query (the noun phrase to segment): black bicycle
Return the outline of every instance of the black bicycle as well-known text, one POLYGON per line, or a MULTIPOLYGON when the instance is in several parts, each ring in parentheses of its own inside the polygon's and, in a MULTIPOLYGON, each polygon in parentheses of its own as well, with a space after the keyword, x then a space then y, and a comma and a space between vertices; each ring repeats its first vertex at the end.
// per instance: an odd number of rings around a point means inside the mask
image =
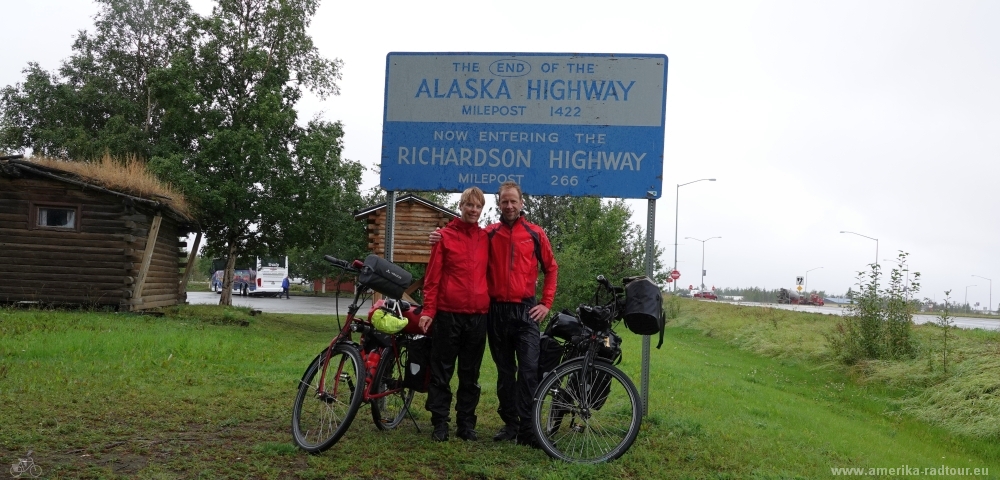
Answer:
MULTIPOLYGON (((614 365, 621 359, 621 339, 612 328, 624 312, 624 287, 611 285, 603 276, 597 276, 599 285, 592 305, 581 305, 575 316, 566 311, 555 316, 546 329, 543 339, 550 338, 549 350, 555 349, 560 363, 541 380, 534 396, 534 428, 540 446, 551 457, 574 463, 598 463, 617 459, 627 451, 636 439, 641 423, 640 394, 628 376, 614 365), (611 297, 607 302, 601 303, 602 293, 611 297)), ((625 286, 636 277, 623 279, 625 286)))

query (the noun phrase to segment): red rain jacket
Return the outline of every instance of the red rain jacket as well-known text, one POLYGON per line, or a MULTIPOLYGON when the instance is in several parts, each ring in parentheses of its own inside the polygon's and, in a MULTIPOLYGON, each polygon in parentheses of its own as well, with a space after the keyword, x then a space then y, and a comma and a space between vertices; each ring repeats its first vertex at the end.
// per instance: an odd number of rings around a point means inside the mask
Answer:
POLYGON ((489 306, 486 277, 489 241, 486 232, 478 224, 468 223, 458 218, 453 220, 444 228, 439 231, 442 239, 433 246, 424 279, 424 301, 421 315, 434 318, 438 310, 454 313, 471 314, 487 313, 489 306))
POLYGON ((489 246, 490 253, 487 280, 490 298, 496 301, 519 303, 536 296, 536 287, 539 265, 544 273, 544 284, 540 303, 551 309, 556 289, 558 266, 555 260, 549 240, 542 228, 528 221, 522 215, 510 226, 502 221, 488 226, 485 230, 490 237, 489 246))

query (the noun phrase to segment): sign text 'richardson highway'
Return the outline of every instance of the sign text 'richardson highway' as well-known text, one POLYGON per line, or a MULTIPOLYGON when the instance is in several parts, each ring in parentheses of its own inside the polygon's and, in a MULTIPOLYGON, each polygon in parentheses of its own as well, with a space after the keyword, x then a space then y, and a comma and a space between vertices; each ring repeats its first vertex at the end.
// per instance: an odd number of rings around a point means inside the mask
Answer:
POLYGON ((474 185, 492 194, 502 181, 515 180, 528 194, 644 198, 660 198, 662 184, 667 57, 663 55, 631 54, 477 53, 418 53, 396 52, 387 55, 381 186, 387 190, 435 190, 457 192, 474 185))

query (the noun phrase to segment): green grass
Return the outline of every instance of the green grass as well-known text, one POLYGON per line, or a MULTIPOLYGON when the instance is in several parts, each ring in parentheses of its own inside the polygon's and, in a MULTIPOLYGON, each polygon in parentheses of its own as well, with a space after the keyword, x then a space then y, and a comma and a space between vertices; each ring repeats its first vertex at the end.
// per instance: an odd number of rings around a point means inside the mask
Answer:
MULTIPOLYGON (((172 309, 163 317, 123 314, 0 309, 0 463, 10 464, 31 449, 46 478, 525 478, 537 479, 756 478, 827 478, 831 467, 988 467, 993 479, 1000 473, 1000 450, 995 441, 918 420, 909 409, 919 388, 911 383, 897 384, 825 364, 813 350, 823 345, 806 326, 822 321, 784 316, 776 328, 770 318, 746 320, 736 312, 703 307, 704 302, 683 302, 681 316, 670 323, 662 350, 652 350, 649 415, 634 446, 619 461, 597 466, 576 466, 550 460, 543 452, 488 440, 501 423, 495 411, 495 371, 488 356, 483 362, 479 442, 431 442, 429 416, 423 409, 425 395, 417 394, 413 410, 421 432, 408 420, 393 432, 380 432, 372 425, 369 406, 363 406, 349 432, 335 447, 320 455, 305 455, 292 446, 289 433, 290 409, 297 378, 337 328, 333 317, 267 314, 251 317, 245 309, 201 306, 172 309), (765 334, 769 324, 777 338, 765 334)), ((625 339, 623 369, 639 384, 641 339, 621 329, 625 339)))
MULTIPOLYGON (((933 324, 913 326, 911 335, 915 350, 914 358, 897 361, 868 361, 854 366, 847 372, 852 382, 876 386, 881 385, 898 392, 897 402, 905 412, 947 429, 954 434, 1000 442, 1000 331, 950 329, 948 345, 948 372, 943 369, 943 329, 933 324)), ((710 336, 716 336, 742 349, 772 357, 802 360, 835 371, 844 369, 841 365, 830 364, 825 335, 831 332, 839 317, 835 316, 758 307, 688 301, 684 304, 687 313, 672 325, 684 328, 694 328, 710 336)))
POLYGON ((199 281, 189 280, 185 289, 190 292, 206 292, 211 291, 210 285, 209 281, 199 281))

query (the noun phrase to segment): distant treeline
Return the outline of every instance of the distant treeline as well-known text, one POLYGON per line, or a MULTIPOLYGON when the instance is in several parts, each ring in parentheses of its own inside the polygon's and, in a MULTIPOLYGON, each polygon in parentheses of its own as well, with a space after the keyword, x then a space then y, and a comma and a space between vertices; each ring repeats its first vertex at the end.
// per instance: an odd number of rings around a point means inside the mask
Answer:
MULTIPOLYGON (((947 305, 949 312, 961 314, 976 313, 984 313, 991 308, 987 305, 969 304, 964 304, 961 302, 952 302, 947 305)), ((924 297, 923 301, 911 300, 917 309, 924 312, 942 312, 946 306, 944 302, 937 302, 929 298, 924 297)), ((1000 304, 996 307, 1000 310, 1000 304)))
MULTIPOLYGON (((735 288, 726 288, 716 289, 715 293, 719 296, 741 296, 743 301, 760 302, 776 302, 780 289, 764 289, 757 287, 739 287, 735 288)), ((812 292, 817 293, 822 299, 828 295, 824 291, 821 290, 812 292)))

